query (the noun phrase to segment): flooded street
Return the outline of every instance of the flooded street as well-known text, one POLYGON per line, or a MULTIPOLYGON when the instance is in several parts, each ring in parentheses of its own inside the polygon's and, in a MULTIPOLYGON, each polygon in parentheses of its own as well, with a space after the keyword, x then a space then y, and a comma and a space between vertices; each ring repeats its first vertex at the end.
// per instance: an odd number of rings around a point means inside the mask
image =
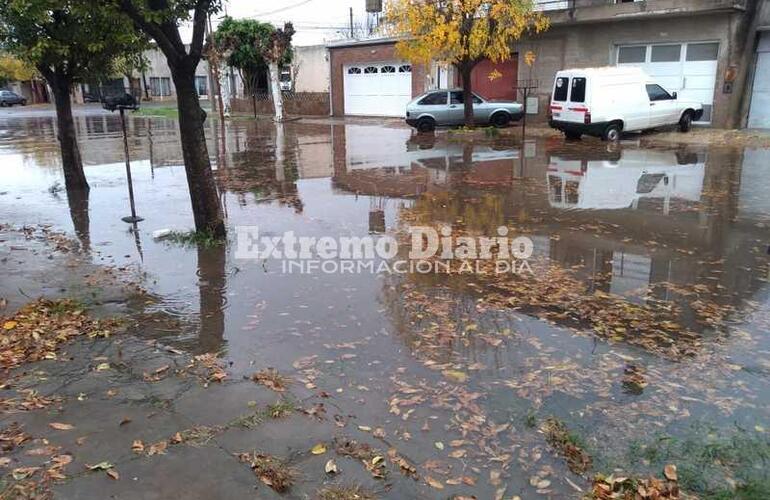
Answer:
MULTIPOLYGON (((597 141, 568 142, 554 136, 521 141, 509 136, 470 140, 457 133, 420 137, 399 123, 306 119, 279 126, 263 120, 207 121, 209 149, 227 219, 229 239, 226 245, 187 245, 152 237, 156 230, 189 231, 193 224, 176 120, 132 116, 128 125, 137 213, 145 219, 134 228, 120 220, 129 213, 119 118, 94 110, 76 117, 81 151, 91 189, 87 197, 66 196, 53 116, 0 114, 0 223, 13 227, 46 225, 75 239, 89 266, 109 266, 140 284, 147 296, 125 305, 125 312, 139 323, 130 334, 193 355, 216 353, 233 382, 270 367, 291 379, 289 390, 301 403, 323 404, 329 434, 320 439, 300 425, 288 431, 303 449, 290 450, 301 472, 300 487, 287 493, 289 498, 310 498, 320 485, 342 480, 362 484, 379 498, 578 498, 590 489, 593 475, 660 476, 667 464, 676 464, 681 491, 705 498, 732 498, 736 488, 755 499, 770 491, 766 460, 770 459, 770 196, 770 150, 724 145, 640 146, 635 136, 613 146, 597 141), (281 259, 238 259, 237 227, 258 226, 260 236, 357 237, 391 235, 402 240, 410 226, 449 227, 455 235, 496 235, 501 226, 534 242, 530 273, 308 272, 287 269, 281 259), (307 462, 307 450, 329 437, 363 440, 386 453, 389 471, 383 479, 353 458, 337 458, 341 473, 331 478, 321 462, 307 462), (398 467, 400 456, 415 468, 398 467)), ((238 388, 221 399, 202 393, 201 425, 211 425, 228 404, 246 409, 254 397, 238 388)), ((0 294, 14 310, 28 301, 24 272, 37 271, 19 264, 1 277, 0 294)), ((222 433, 209 446, 257 448, 264 442, 258 427, 246 435, 222 433)), ((101 460, 119 461, 110 454, 131 455, 130 438, 117 453, 104 447, 101 460)), ((65 484, 60 496, 74 498, 86 494, 65 484)), ((119 422, 130 402, 104 418, 119 422)), ((260 484, 254 496, 268 499, 273 492, 260 484)), ((94 491, 117 484, 101 476, 94 491)), ((10 243, 0 243, 8 255, 19 256, 10 243)), ((118 498, 150 498, 126 492, 118 498)))

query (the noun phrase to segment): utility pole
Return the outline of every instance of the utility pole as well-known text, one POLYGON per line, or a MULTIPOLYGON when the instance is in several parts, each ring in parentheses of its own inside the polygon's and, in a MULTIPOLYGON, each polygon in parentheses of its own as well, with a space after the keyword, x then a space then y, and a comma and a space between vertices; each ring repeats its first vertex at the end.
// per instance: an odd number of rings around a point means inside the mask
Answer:
POLYGON ((353 12, 353 7, 350 7, 349 11, 350 25, 350 38, 353 39, 354 37, 354 31, 353 12))
POLYGON ((210 78, 212 82, 212 86, 211 90, 212 94, 211 98, 212 102, 212 106, 216 104, 215 108, 218 112, 221 121, 224 122, 225 114, 221 89, 219 70, 219 53, 218 49, 215 45, 214 39, 214 35, 211 22, 211 17, 209 13, 207 21, 208 39, 209 50, 207 55, 208 57, 208 64, 210 72, 210 78))

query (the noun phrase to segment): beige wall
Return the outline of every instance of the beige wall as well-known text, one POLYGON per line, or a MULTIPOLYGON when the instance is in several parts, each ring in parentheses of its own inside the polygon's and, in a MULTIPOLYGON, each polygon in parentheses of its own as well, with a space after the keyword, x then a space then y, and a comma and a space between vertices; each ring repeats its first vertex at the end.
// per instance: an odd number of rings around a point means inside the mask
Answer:
POLYGON ((295 56, 292 65, 293 72, 295 73, 295 92, 328 92, 330 85, 328 50, 323 44, 314 46, 294 47, 295 56))

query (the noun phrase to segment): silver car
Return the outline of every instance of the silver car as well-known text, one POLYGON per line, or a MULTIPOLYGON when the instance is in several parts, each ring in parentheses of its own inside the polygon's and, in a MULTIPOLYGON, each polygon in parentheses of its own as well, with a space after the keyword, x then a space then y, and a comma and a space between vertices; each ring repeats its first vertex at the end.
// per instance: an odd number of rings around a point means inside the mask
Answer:
MULTIPOLYGON (((414 99, 407 105, 406 114, 406 123, 422 132, 431 132, 438 126, 451 126, 464 124, 464 95, 461 89, 452 90, 436 90, 428 92, 414 99)), ((511 102, 488 101, 473 93, 474 122, 479 125, 490 125, 501 127, 518 120, 523 116, 523 107, 521 103, 511 102)))
POLYGON ((25 106, 27 102, 25 98, 19 95, 14 92, 7 90, 0 90, 0 106, 4 107, 8 106, 12 106, 18 104, 25 106))

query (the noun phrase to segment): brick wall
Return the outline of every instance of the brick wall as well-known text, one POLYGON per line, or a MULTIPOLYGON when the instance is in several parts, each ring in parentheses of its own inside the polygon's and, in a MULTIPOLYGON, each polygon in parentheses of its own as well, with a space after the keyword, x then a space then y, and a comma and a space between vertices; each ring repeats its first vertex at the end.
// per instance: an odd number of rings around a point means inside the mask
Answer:
MULTIPOLYGON (((296 93, 284 93, 284 109, 287 115, 329 116, 329 94, 324 92, 300 92, 296 93)), ((254 100, 248 97, 235 99, 231 101, 232 112, 246 114, 253 114, 255 105, 254 100)), ((256 99, 256 110, 258 115, 274 115, 274 109, 272 99, 267 93, 263 95, 258 95, 256 99)))
MULTIPOLYGON (((373 63, 381 63, 404 60, 395 54, 395 42, 333 48, 330 49, 331 75, 331 103, 334 116, 344 116, 344 66, 352 64, 373 63)), ((425 92, 428 88, 427 73, 426 67, 422 65, 413 65, 412 72, 412 96, 415 97, 425 92)))

